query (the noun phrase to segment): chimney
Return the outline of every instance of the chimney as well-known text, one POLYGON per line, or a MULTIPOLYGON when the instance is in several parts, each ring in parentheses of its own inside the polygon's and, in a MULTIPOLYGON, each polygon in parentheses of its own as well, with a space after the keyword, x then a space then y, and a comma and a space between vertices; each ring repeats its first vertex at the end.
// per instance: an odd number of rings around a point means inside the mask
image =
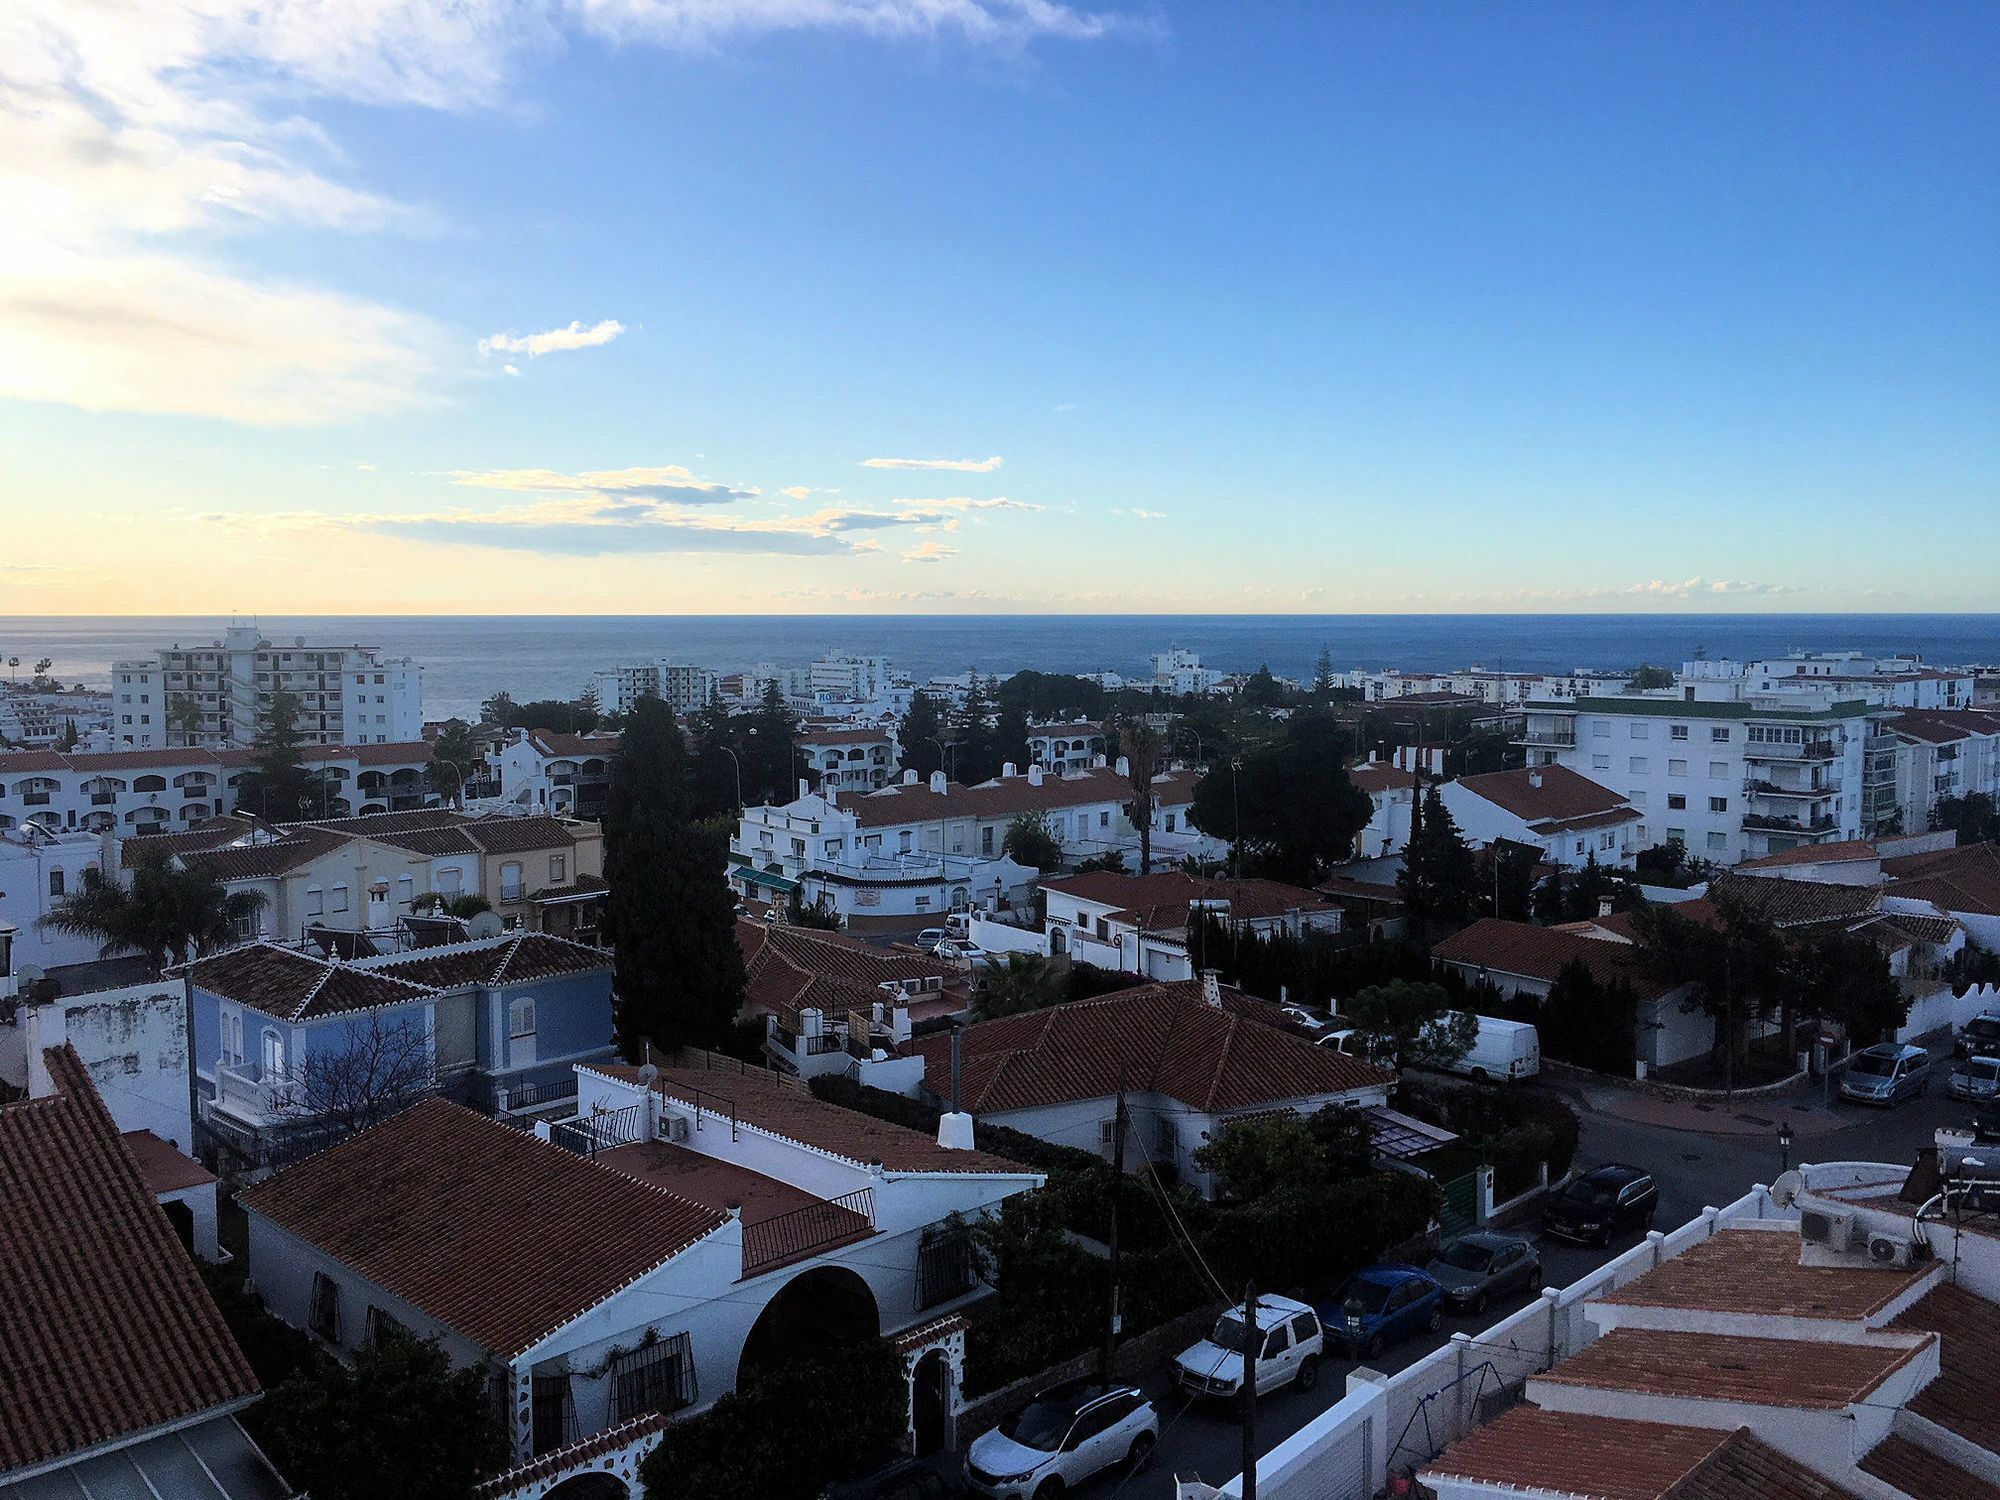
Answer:
POLYGON ((1609 895, 1599 897, 1597 915, 1601 919, 1610 917, 1613 913, 1613 900, 1609 895))
POLYGON ((1010 779, 1015 777, 1018 773, 1016 762, 1009 761, 1002 764, 1002 779, 1010 779))
POLYGON ((902 784, 907 786, 916 784, 918 780, 918 773, 913 769, 905 769, 902 774, 902 784))
POLYGON ((809 781, 806 778, 802 777, 797 780, 798 796, 801 800, 808 795, 810 791, 809 781))
POLYGON ((1121 777, 1130 777, 1130 763, 1128 757, 1121 756, 1116 761, 1115 770, 1117 775, 1121 777))
POLYGON ((1027 771, 1027 780, 1029 785, 1038 787, 1043 784, 1043 771, 1041 766, 1037 764, 1031 764, 1027 771))
POLYGON ((821 795, 829 807, 838 806, 837 799, 839 789, 829 783, 822 786, 821 795))
POLYGON ((937 1137, 939 1147, 951 1150, 970 1150, 974 1148, 974 1121, 972 1115, 963 1111, 961 1095, 962 1061, 962 1027, 954 1025, 951 1030, 951 1109, 940 1116, 937 1137))
POLYGON ((1211 968, 1201 970, 1202 996, 1205 1004, 1219 1009, 1222 1005, 1220 993, 1219 971, 1211 968))
POLYGON ((929 787, 932 792, 941 795, 945 793, 948 785, 946 775, 943 769, 932 773, 929 779, 929 787))
POLYGON ((1378 751, 1372 747, 1368 752, 1367 761, 1368 765, 1372 766, 1378 764, 1378 751))
POLYGON ((24 1036, 27 1069, 26 1080, 27 1095, 31 1099, 46 1098, 56 1094, 56 1087, 46 1065, 45 1050, 66 1044, 66 1014, 59 1002, 45 1002, 23 1004, 19 1012, 24 1036))
POLYGON ((1531 788, 1540 789, 1543 784, 1543 778, 1540 770, 1530 770, 1528 777, 1528 782, 1531 788))

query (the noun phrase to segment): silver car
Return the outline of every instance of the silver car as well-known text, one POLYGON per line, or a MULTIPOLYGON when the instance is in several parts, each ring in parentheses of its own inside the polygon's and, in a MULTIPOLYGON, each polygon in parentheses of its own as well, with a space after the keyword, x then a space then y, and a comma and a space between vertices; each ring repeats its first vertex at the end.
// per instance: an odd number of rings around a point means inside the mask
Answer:
POLYGON ((1851 1101, 1887 1105, 1926 1093, 1930 1080, 1930 1059, 1926 1050, 1918 1046, 1884 1043, 1862 1049, 1849 1060, 1840 1084, 1841 1097, 1851 1101))
POLYGON ((1490 1301, 1503 1299, 1519 1292, 1540 1290, 1541 1258, 1527 1241, 1511 1236, 1480 1232, 1463 1236, 1445 1244, 1425 1269, 1445 1290, 1446 1302, 1453 1312, 1483 1313, 1490 1301))
POLYGON ((1975 1056, 1956 1060, 1952 1064, 1947 1078, 1946 1091, 1952 1097, 1986 1103, 2000 1097, 2000 1058, 1989 1056, 1975 1056))

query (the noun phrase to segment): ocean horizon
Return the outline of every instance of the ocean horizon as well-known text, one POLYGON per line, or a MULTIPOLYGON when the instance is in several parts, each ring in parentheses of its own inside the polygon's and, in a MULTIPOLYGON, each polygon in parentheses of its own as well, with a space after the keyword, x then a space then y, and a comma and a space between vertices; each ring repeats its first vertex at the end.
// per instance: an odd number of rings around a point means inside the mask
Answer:
MULTIPOLYGON (((1490 615, 1171 615, 313 616, 245 618, 273 641, 372 645, 423 664, 427 717, 467 713, 500 687, 521 699, 576 696, 591 673, 630 660, 671 658, 733 672, 768 662, 797 664, 830 653, 880 654, 919 680, 971 670, 1147 673, 1149 654, 1175 645, 1197 651, 1208 666, 1244 672, 1265 665, 1282 677, 1309 678, 1323 646, 1339 668, 1442 670, 1478 665, 1497 670, 1629 669, 1645 662, 1674 665, 1696 656, 1745 658, 1803 649, 1917 654, 1934 663, 1957 664, 2000 662, 2000 614, 1650 614, 1490 615)), ((0 617, 0 658, 20 657, 19 673, 46 655, 58 679, 103 685, 115 660, 144 657, 164 647, 217 640, 230 621, 222 616, 22 616, 0 617)))

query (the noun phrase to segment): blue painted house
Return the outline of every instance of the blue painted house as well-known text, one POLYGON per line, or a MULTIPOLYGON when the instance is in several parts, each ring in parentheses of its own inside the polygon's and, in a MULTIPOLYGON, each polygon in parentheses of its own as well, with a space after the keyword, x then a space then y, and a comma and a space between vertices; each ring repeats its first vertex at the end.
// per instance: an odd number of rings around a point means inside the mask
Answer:
POLYGON ((284 1160, 296 1147, 325 1144, 321 1111, 330 1089, 363 1090, 392 1073, 489 1113, 516 1113, 575 1092, 574 1064, 612 1057, 611 955, 605 951, 541 933, 519 932, 488 939, 350 961, 325 958, 270 944, 251 944, 197 961, 185 968, 201 1117, 211 1137, 261 1166, 284 1160))

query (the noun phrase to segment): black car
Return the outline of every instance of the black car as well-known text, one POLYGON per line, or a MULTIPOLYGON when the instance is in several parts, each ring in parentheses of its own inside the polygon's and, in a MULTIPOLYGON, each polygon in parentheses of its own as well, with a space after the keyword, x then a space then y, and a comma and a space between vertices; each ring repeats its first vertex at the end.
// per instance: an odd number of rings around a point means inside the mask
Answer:
POLYGON ((821 1500, 958 1500, 966 1494, 963 1485, 939 1472, 933 1464, 920 1459, 905 1457, 891 1461, 882 1468, 862 1477, 832 1484, 821 1492, 821 1500))
POLYGON ((1983 1013, 1970 1019, 1954 1041, 1953 1059, 1965 1059, 1977 1056, 2000 1056, 2000 1014, 1983 1013))
POLYGON ((1582 1172, 1549 1196, 1543 1215, 1543 1231, 1558 1238, 1604 1246, 1616 1235, 1632 1228, 1651 1228, 1658 1207, 1658 1189, 1649 1173, 1632 1165, 1610 1163, 1582 1172))

